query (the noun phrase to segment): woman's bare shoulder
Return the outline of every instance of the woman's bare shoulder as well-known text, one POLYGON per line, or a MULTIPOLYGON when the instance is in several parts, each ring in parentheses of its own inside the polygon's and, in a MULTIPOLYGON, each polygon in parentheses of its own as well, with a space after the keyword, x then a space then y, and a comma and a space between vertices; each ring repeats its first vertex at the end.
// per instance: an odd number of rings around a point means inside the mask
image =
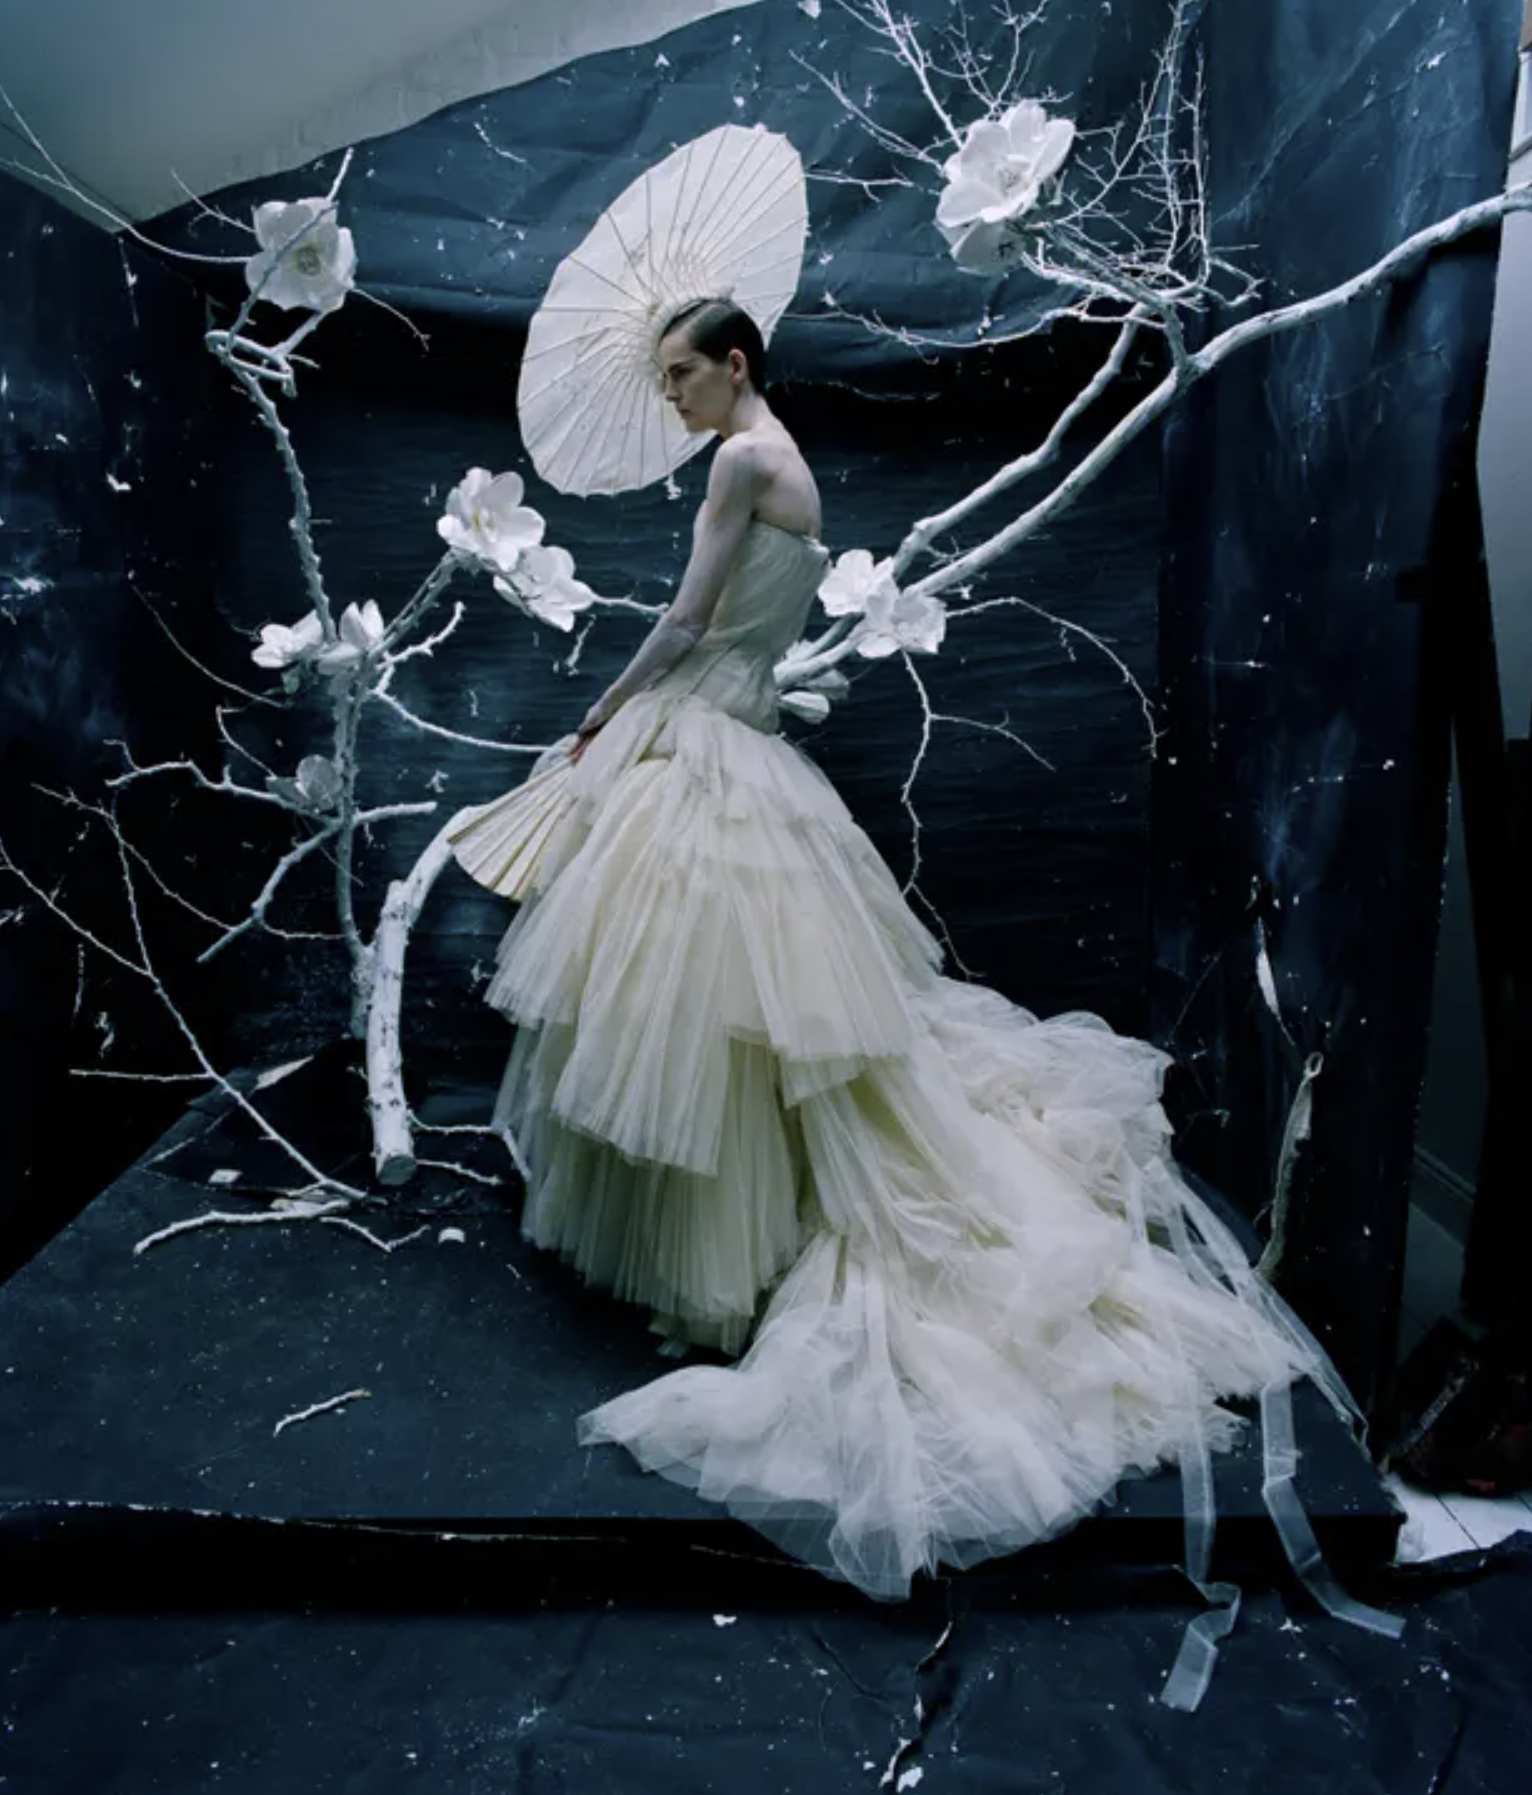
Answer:
POLYGON ((763 519, 799 533, 814 534, 818 531, 820 514, 818 489, 806 459, 789 433, 779 425, 741 433, 728 446, 755 438, 749 449, 756 485, 755 510, 763 519))

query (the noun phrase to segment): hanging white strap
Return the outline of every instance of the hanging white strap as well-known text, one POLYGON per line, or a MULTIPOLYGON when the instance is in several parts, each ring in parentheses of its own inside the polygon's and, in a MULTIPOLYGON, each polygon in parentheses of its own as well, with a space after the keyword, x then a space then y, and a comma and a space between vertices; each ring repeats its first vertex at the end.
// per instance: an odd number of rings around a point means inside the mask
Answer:
MULTIPOLYGON (((1292 1569, 1313 1598, 1335 1618, 1395 1640, 1403 1633, 1404 1619, 1359 1601, 1346 1592, 1324 1560, 1318 1541, 1297 1492, 1295 1481, 1298 1459, 1290 1385, 1274 1383, 1263 1388, 1260 1401, 1263 1455, 1262 1497, 1292 1569)), ((1194 1618, 1187 1626, 1178 1655, 1159 1697, 1165 1705, 1184 1711, 1194 1711, 1205 1694, 1218 1658, 1219 1643, 1231 1633, 1240 1610, 1241 1592, 1233 1583, 1209 1580, 1216 1518, 1210 1457, 1201 1431, 1183 1450, 1181 1460, 1185 1522, 1185 1574, 1209 1605, 1209 1611, 1194 1618)))
POLYGON ((1199 1427, 1181 1450, 1186 1575, 1209 1605, 1208 1611, 1193 1618, 1185 1630, 1179 1652, 1158 1698, 1167 1706, 1188 1712, 1197 1708, 1207 1689, 1219 1654, 1219 1643, 1234 1629, 1242 1594, 1233 1583, 1209 1580, 1216 1521, 1212 1467, 1205 1435, 1199 1427))
POLYGON ((1293 1174, 1300 1146, 1310 1138, 1312 1123, 1313 1087, 1324 1066, 1323 1054, 1313 1053, 1306 1060, 1300 1084, 1289 1110, 1280 1147, 1275 1177, 1268 1243, 1257 1266, 1257 1276, 1274 1283, 1285 1253, 1293 1174))
POLYGON ((1336 1618, 1396 1640, 1403 1633, 1404 1619, 1358 1601, 1344 1590, 1324 1561, 1319 1544, 1298 1496, 1294 1480, 1298 1461, 1290 1386, 1273 1384, 1264 1387, 1261 1397, 1261 1422, 1263 1433, 1263 1499, 1294 1572, 1315 1600, 1336 1618))

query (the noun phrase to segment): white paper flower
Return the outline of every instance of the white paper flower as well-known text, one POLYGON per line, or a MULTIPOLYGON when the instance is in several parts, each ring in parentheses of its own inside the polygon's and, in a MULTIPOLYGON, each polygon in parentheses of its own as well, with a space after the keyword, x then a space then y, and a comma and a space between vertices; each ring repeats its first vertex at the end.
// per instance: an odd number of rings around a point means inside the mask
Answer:
POLYGON ((802 688, 780 693, 779 698, 779 707, 809 722, 821 722, 828 716, 830 709, 830 700, 823 692, 802 688))
POLYGON ((849 682, 837 667, 831 666, 804 678, 799 670, 815 658, 816 651, 813 644, 801 639, 787 650, 775 668, 776 683, 780 689, 821 692, 832 699, 843 697, 850 689, 849 682))
POLYGON ((294 627, 273 623, 261 627, 261 643, 251 654, 257 665, 270 670, 283 670, 311 661, 322 645, 323 633, 318 614, 311 612, 294 627))
POLYGON ((334 763, 324 756, 312 755, 302 759, 292 779, 269 775, 265 784, 273 793, 304 809, 320 812, 333 808, 341 794, 341 779, 334 763))
POLYGON ((457 553, 476 562, 489 571, 509 577, 515 573, 523 553, 541 543, 545 520, 533 509, 523 505, 524 483, 515 472, 493 476, 484 468, 473 468, 448 496, 446 511, 437 524, 438 534, 457 553))
POLYGON ((875 563, 869 551, 854 549, 840 555, 819 588, 820 604, 831 617, 862 615, 876 592, 896 593, 891 572, 893 560, 886 558, 875 563))
POLYGON ((253 223, 260 250, 244 264, 248 288, 262 299, 283 308, 328 312, 340 306, 354 283, 356 256, 352 233, 337 223, 332 204, 321 197, 290 202, 270 201, 256 207, 253 223))
POLYGON ((946 627, 946 608, 940 599, 898 591, 891 583, 874 594, 866 610, 864 624, 856 640, 857 653, 868 659, 884 658, 902 650, 935 654, 944 638, 946 627))
POLYGON ((573 555, 561 547, 543 545, 524 550, 513 580, 497 577, 493 584, 500 595, 551 626, 566 632, 572 630, 575 616, 595 602, 598 594, 575 576, 573 555))
POLYGON ((943 166, 947 184, 937 206, 936 221, 958 265, 972 272, 991 273, 1005 268, 1021 251, 1018 223, 1039 204, 1046 183, 1056 176, 1071 152, 1076 128, 1069 119, 1051 117, 1038 101, 1023 100, 996 119, 980 120, 970 127, 959 150, 943 166))
POLYGON ((315 659, 320 670, 331 675, 345 672, 356 666, 379 646, 384 636, 384 622, 377 603, 370 600, 359 608, 354 602, 347 606, 337 626, 337 639, 319 652, 315 659))

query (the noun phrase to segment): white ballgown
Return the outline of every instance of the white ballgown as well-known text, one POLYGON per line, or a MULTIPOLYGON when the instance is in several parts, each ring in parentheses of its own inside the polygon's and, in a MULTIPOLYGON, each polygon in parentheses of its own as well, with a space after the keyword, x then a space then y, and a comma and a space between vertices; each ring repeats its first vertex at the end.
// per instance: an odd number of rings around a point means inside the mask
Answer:
POLYGON ((597 1284, 650 1309, 660 1332, 744 1353, 736 1364, 676 1368, 580 1418, 581 1440, 623 1444, 644 1467, 696 1489, 824 1570, 884 1599, 906 1595, 915 1572, 960 1565, 1056 1535, 1108 1498, 1122 1477, 1174 1461, 1201 1465, 1243 1425, 1220 1400, 1282 1390, 1305 1371, 1334 1386, 1316 1345, 1255 1277, 1236 1239, 1176 1173, 1158 1097, 1166 1056, 1082 1013, 1041 1021, 988 989, 942 977, 936 944, 822 772, 776 731, 775 663, 801 633, 827 558, 814 540, 754 522, 705 635, 683 660, 619 710, 571 771, 526 899, 505 937, 487 999, 519 1024, 496 1113, 529 1171, 523 1230, 597 1284))

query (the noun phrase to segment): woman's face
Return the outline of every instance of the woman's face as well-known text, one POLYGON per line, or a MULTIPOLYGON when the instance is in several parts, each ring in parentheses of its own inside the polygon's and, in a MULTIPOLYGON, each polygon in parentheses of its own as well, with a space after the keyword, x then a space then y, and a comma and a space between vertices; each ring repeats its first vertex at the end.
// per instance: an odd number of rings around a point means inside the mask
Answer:
POLYGON ((722 361, 711 360, 692 345, 683 327, 663 338, 658 351, 663 394, 690 433, 719 430, 728 421, 739 398, 746 372, 743 354, 735 349, 722 361))

